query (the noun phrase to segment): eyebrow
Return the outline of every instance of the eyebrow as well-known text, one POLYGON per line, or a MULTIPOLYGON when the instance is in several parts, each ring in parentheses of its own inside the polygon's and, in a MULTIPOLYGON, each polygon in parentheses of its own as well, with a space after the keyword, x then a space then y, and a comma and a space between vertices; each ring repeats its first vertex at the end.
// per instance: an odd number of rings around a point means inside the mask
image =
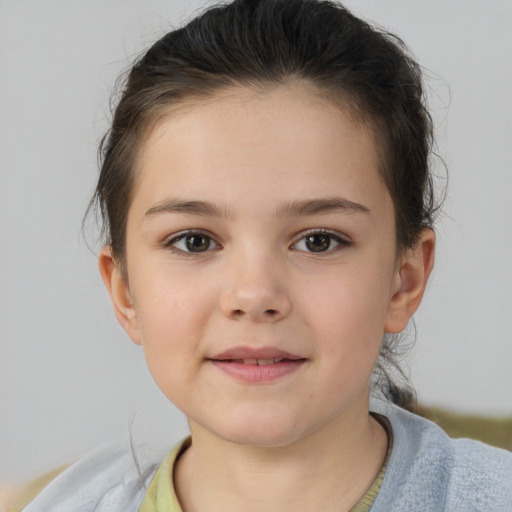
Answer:
MULTIPOLYGON (((303 216, 327 214, 338 211, 342 211, 350 213, 361 213, 370 214, 369 208, 362 204, 337 196, 302 200, 298 200, 287 203, 279 207, 276 211, 277 216, 303 216)), ((232 212, 229 207, 220 207, 210 202, 194 200, 168 199, 151 208, 146 212, 145 217, 149 217, 161 213, 181 213, 198 216, 225 217, 223 218, 232 217, 232 212)))
POLYGON ((309 200, 301 200, 293 201, 284 205, 278 209, 277 214, 283 216, 301 216, 327 214, 338 211, 370 214, 370 209, 366 206, 342 197, 334 196, 326 198, 317 198, 309 200))
POLYGON ((146 212, 145 217, 152 216, 161 213, 183 213, 191 215, 200 216, 225 217, 231 216, 229 208, 222 208, 212 203, 204 201, 174 199, 170 199, 162 202, 151 208, 146 212))

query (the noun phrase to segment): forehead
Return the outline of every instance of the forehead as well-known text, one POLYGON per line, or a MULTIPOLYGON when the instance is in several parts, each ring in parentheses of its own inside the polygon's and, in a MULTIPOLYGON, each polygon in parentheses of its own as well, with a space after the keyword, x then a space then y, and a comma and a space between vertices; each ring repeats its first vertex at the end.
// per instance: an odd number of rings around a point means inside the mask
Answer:
POLYGON ((337 193, 363 197, 369 194, 386 196, 386 189, 380 175, 378 148, 370 128, 357 120, 342 104, 325 100, 317 88, 294 84, 270 87, 259 90, 241 88, 223 91, 207 99, 193 99, 181 104, 155 126, 143 146, 139 156, 138 176, 134 197, 149 203, 165 199, 165 194, 202 195, 201 199, 229 201, 241 197, 254 197, 260 192, 277 201, 282 196, 300 199, 307 194, 319 196, 332 193, 332 187, 338 188, 337 193))

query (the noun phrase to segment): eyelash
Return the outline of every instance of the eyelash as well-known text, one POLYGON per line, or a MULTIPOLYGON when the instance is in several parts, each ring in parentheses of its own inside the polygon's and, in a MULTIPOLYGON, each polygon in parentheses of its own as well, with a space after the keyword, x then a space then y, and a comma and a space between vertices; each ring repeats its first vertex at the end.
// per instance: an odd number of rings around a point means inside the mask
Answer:
POLYGON ((164 245, 172 250, 177 253, 188 256, 197 255, 201 255, 208 252, 212 250, 216 250, 220 248, 220 244, 217 243, 212 236, 205 232, 200 230, 187 230, 176 235, 165 241, 164 245), (194 236, 201 237, 208 240, 208 246, 206 250, 202 251, 190 251, 185 249, 181 249, 175 246, 180 242, 185 240, 185 244, 187 237, 192 237, 194 236), (217 247, 212 248, 210 247, 212 243, 217 247))
MULTIPOLYGON (((336 232, 324 229, 312 229, 301 234, 300 238, 289 247, 293 250, 313 254, 326 254, 352 245, 350 241, 336 232), (325 237, 327 240, 327 247, 323 250, 318 251, 302 249, 297 249, 297 245, 303 241, 307 244, 307 238, 315 236, 325 237), (333 241, 338 245, 331 247, 333 241)), ((164 246, 169 248, 175 252, 186 256, 199 255, 221 248, 220 244, 211 236, 206 232, 199 230, 187 230, 176 235, 164 242, 164 246), (183 240, 185 244, 187 238, 195 236, 200 237, 207 242, 206 250, 195 251, 187 250, 187 248, 180 248, 176 245, 183 240), (210 246, 214 243, 214 247, 210 246)))
POLYGON ((306 243, 307 238, 320 235, 329 239, 329 244, 325 250, 317 251, 310 251, 298 249, 293 249, 312 254, 322 254, 331 253, 338 250, 348 247, 352 244, 347 238, 343 237, 340 233, 333 231, 325 229, 312 229, 302 233, 301 234, 300 238, 290 247, 294 248, 300 242, 304 241, 306 243), (331 248, 332 242, 333 240, 337 245, 331 248))

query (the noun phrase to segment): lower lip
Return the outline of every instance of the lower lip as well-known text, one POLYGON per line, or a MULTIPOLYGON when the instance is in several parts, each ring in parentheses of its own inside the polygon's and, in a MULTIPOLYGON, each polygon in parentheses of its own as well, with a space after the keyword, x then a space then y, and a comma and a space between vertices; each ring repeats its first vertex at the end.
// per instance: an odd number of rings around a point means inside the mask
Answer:
POLYGON ((305 359, 300 359, 296 360, 287 360, 267 365, 246 364, 229 361, 211 360, 212 364, 229 375, 240 381, 255 383, 263 383, 273 381, 292 373, 298 370, 306 361, 305 359))

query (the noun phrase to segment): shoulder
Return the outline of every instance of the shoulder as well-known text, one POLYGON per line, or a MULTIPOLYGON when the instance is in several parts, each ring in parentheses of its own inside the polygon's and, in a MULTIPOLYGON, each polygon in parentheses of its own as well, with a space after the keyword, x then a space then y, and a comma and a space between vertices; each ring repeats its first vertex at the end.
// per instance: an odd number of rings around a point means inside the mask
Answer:
POLYGON ((477 441, 465 439, 450 440, 451 452, 451 476, 447 504, 453 507, 458 504, 471 504, 474 510, 498 510, 508 511, 512 510, 512 452, 492 447, 477 441))
POLYGON ((394 406, 386 406, 384 410, 379 411, 387 417, 393 430, 393 447, 379 497, 376 503, 375 511, 405 510, 426 512, 453 511, 512 511, 512 453, 471 440, 456 440, 449 438, 436 424, 394 406))
POLYGON ((131 448, 126 446, 118 445, 100 448, 71 466, 60 474, 28 505, 24 508, 24 512, 45 512, 49 510, 53 512, 104 512, 118 510, 125 512, 136 512, 144 497, 145 491, 148 484, 157 468, 157 465, 149 465, 145 469, 141 468, 131 448))

